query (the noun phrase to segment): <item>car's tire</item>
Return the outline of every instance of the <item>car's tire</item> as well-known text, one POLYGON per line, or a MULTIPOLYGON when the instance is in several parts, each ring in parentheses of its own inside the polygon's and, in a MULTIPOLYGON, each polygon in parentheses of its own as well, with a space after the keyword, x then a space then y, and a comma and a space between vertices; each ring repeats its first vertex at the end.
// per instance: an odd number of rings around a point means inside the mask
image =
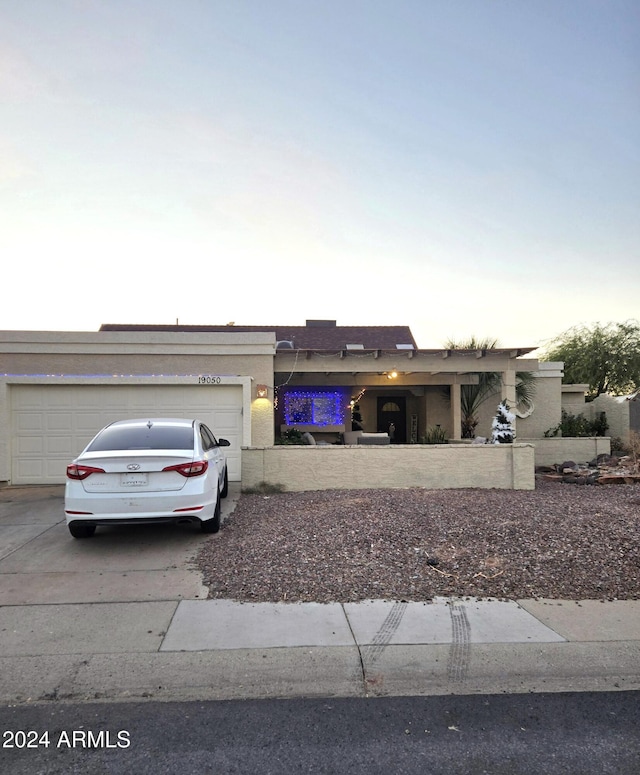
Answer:
POLYGON ((93 536, 96 530, 96 525, 86 524, 69 524, 68 527, 70 533, 74 538, 79 539, 84 538, 88 538, 93 536))
POLYGON ((205 533, 216 533, 220 530, 221 522, 221 506, 220 499, 218 496, 213 518, 205 521, 201 521, 201 530, 205 533))
POLYGON ((220 494, 222 498, 226 498, 228 494, 228 472, 225 466, 225 469, 223 487, 220 493, 220 494))

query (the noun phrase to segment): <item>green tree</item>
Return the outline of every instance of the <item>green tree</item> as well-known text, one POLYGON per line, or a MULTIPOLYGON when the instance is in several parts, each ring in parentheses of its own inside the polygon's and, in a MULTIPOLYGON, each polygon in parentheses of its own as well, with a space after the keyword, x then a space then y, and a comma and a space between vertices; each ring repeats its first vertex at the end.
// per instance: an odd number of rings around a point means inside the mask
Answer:
POLYGON ((618 395, 628 394, 640 389, 640 324, 636 319, 620 323, 612 323, 575 326, 555 338, 544 347, 541 359, 549 361, 564 361, 564 373, 563 382, 571 384, 585 383, 589 385, 587 400, 591 400, 603 393, 618 395))
MULTIPOLYGON (((499 389, 502 380, 500 372, 477 372, 478 384, 461 385, 461 412, 462 416, 461 429, 462 438, 474 438, 478 420, 477 414, 480 407, 489 396, 494 394, 499 389)), ((530 372, 516 372, 516 399, 518 403, 530 404, 535 393, 535 375, 530 372)), ((478 339, 473 335, 469 339, 458 342, 449 339, 445 344, 445 348, 453 350, 488 350, 498 348, 499 344, 497 339, 478 339)))

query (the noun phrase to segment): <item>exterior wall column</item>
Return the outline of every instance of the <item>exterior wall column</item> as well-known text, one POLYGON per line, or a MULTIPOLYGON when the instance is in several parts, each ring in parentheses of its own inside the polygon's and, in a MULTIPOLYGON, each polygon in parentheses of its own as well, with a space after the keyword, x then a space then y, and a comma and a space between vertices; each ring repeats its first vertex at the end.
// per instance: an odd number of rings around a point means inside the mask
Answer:
MULTIPOLYGON (((509 369, 501 374, 501 399, 506 400, 509 407, 512 412, 517 403, 516 396, 516 373, 514 369, 509 369)), ((512 425, 515 434, 516 432, 516 419, 514 418, 512 425)))
POLYGON ((461 422, 462 418, 461 407, 461 389, 460 384, 456 383, 450 384, 450 399, 451 411, 452 433, 451 439, 456 440, 461 440, 461 422))

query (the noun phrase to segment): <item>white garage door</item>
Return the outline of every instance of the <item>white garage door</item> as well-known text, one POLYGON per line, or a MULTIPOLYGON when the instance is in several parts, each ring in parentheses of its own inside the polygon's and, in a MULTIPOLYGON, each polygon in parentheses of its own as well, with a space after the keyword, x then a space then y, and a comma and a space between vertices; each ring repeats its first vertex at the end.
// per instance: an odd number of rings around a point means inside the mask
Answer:
POLYGON ((98 430, 110 422, 121 419, 144 417, 182 417, 199 419, 209 426, 216 436, 228 439, 232 444, 226 451, 230 481, 239 481, 241 470, 240 459, 242 439, 242 387, 237 385, 196 386, 170 385, 87 385, 11 385, 10 393, 12 424, 12 485, 64 483, 67 464, 85 447, 98 430))

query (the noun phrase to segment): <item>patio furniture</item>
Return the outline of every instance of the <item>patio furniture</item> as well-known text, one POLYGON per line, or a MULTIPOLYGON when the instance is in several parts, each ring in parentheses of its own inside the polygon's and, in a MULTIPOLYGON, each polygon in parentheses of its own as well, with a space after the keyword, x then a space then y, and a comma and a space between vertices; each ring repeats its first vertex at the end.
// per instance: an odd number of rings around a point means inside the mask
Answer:
POLYGON ((358 445, 389 445, 391 440, 387 433, 362 433, 362 435, 358 437, 357 442, 358 445))
POLYGON ((390 442, 390 436, 386 433, 368 433, 360 430, 356 430, 343 433, 344 445, 388 445, 390 442))

